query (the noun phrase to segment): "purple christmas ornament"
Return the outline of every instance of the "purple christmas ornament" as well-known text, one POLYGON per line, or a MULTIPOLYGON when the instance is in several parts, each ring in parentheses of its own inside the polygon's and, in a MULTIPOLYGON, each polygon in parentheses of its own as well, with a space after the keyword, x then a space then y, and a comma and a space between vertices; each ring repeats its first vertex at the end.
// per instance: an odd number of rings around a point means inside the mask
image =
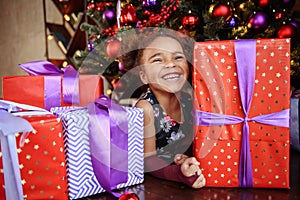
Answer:
POLYGON ((231 17, 225 22, 224 26, 227 27, 235 27, 239 25, 239 19, 237 17, 233 16, 231 17))
POLYGON ((248 28, 257 30, 258 31, 263 31, 269 26, 269 22, 268 15, 266 13, 262 12, 258 12, 256 13, 250 18, 247 27, 248 25, 248 28))
POLYGON ((160 12, 161 8, 161 0, 143 0, 142 4, 144 9, 151 12, 156 12, 154 13, 160 12))
POLYGON ((126 71, 121 62, 119 62, 118 65, 119 70, 122 72, 126 72, 126 71))
POLYGON ((94 45, 92 41, 93 40, 89 40, 88 46, 88 50, 91 51, 94 49, 94 45))
POLYGON ((112 26, 116 23, 117 19, 116 21, 116 15, 114 11, 108 9, 104 11, 103 14, 103 20, 107 22, 110 26, 112 26))

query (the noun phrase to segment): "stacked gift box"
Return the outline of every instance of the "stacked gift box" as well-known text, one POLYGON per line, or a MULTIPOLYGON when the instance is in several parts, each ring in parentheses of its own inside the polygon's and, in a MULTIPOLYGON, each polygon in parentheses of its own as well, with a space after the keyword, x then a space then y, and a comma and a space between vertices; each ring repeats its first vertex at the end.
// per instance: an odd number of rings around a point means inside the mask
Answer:
POLYGON ((200 42, 195 44, 194 57, 194 73, 193 77, 196 101, 195 105, 197 120, 196 135, 194 152, 201 165, 204 174, 207 178, 207 186, 216 187, 249 187, 272 188, 289 188, 289 154, 290 144, 289 121, 290 93, 289 71, 290 55, 290 39, 261 39, 259 40, 241 40, 200 42))
MULTIPOLYGON (((98 169, 92 163, 90 144, 90 136, 89 121, 91 117, 87 109, 87 105, 91 104, 99 98, 103 92, 103 83, 101 79, 98 75, 80 75, 71 68, 63 69, 55 69, 54 65, 46 61, 38 61, 22 64, 22 68, 29 73, 29 76, 19 76, 3 77, 3 95, 5 102, 11 102, 15 104, 27 106, 37 106, 33 108, 39 109, 43 108, 47 111, 52 110, 52 112, 38 116, 31 114, 22 118, 31 123, 35 130, 28 135, 23 146, 17 146, 21 177, 22 188, 24 197, 30 199, 76 199, 107 191, 116 196, 121 195, 111 191, 144 182, 143 165, 143 113, 141 109, 120 106, 123 110, 123 115, 126 120, 126 131, 122 140, 126 148, 126 155, 123 159, 115 155, 109 155, 113 158, 118 158, 117 162, 126 166, 126 170, 119 172, 124 178, 119 180, 119 182, 111 185, 106 183, 106 179, 95 175, 94 169, 98 169)), ((3 198, 5 200, 5 193, 3 189, 7 188, 3 178, 0 180, 3 198)), ((104 121, 111 120, 108 114, 106 118, 99 118, 100 125, 104 121)), ((18 145, 21 134, 17 134, 16 141, 18 145)), ((27 109, 20 109, 17 113, 23 113, 27 109)), ((113 177, 109 182, 115 182, 113 177)), ((118 134, 111 130, 111 134, 118 134)), ((11 109, 5 109, 9 113, 11 109)), ((2 171, 6 172, 1 165, 2 171)), ((34 110, 32 107, 28 110, 34 110)), ((111 143, 108 139, 107 143, 111 143)), ((110 170, 114 170, 112 166, 110 170)))

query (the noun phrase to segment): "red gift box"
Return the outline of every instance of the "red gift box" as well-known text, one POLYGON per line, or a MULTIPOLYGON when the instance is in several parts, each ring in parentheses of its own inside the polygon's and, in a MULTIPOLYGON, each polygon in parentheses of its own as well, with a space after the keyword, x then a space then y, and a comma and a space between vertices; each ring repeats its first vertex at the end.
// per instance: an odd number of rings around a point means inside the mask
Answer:
MULTIPOLYGON (((3 89, 3 99, 20 103, 25 104, 36 106, 42 108, 46 108, 49 110, 46 105, 47 104, 45 96, 46 92, 45 87, 45 79, 51 76, 41 76, 9 76, 3 77, 3 81, 2 85, 3 89)), ((50 107, 61 106, 68 106, 72 105, 81 106, 86 106, 89 102, 93 102, 97 98, 103 93, 103 85, 102 78, 97 75, 79 75, 79 87, 80 103, 78 104, 65 103, 63 99, 62 91, 62 87, 57 88, 60 92, 60 104, 57 100, 56 105, 50 107)), ((59 81, 58 85, 62 86, 62 76, 58 76, 58 80, 51 80, 54 81, 59 81)))
POLYGON ((206 187, 246 187, 269 188, 289 188, 289 159, 290 137, 289 133, 290 77, 290 39, 262 39, 260 40, 218 41, 200 42, 195 44, 193 83, 195 99, 196 119, 196 125, 194 147, 195 156, 199 161, 207 182, 206 187))
MULTIPOLYGON (((62 132, 62 125, 60 119, 48 113, 47 115, 33 116, 22 117, 30 122, 35 131, 30 133, 26 138, 23 148, 19 146, 20 134, 18 134, 16 138, 20 172, 23 189, 24 199, 55 199, 59 200, 68 199, 67 183, 65 163, 65 157, 63 149, 64 146, 62 132)), ((0 158, 0 167, 1 171, 0 176, 0 199, 5 199, 5 190, 2 158, 0 158)))
POLYGON ((78 106, 86 106, 89 102, 93 102, 97 98, 103 93, 103 85, 102 78, 97 75, 80 75, 70 64, 64 68, 60 68, 48 61, 39 60, 18 65, 31 76, 11 76, 3 77, 3 99, 24 104, 31 105, 50 110, 52 107, 67 106, 73 105, 78 106))

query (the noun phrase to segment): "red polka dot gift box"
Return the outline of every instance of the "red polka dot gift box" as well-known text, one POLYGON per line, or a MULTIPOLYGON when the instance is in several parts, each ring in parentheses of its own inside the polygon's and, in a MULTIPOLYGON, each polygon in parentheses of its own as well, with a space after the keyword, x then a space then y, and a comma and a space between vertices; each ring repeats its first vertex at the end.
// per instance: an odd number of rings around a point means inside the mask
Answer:
POLYGON ((290 97, 290 39, 246 39, 242 40, 210 41, 196 43, 194 49, 194 59, 193 84, 195 100, 195 131, 194 152, 196 157, 200 162, 200 166, 206 178, 208 187, 283 188, 289 188, 289 154, 290 144, 289 119, 290 97))
MULTIPOLYGON (((67 180, 66 175, 65 156, 63 148, 64 142, 63 144, 62 126, 61 121, 55 116, 51 114, 44 115, 34 115, 21 117, 30 123, 34 130, 23 138, 22 134, 27 134, 23 133, 16 134, 16 148, 19 166, 18 166, 21 182, 24 199, 36 200, 43 199, 67 200, 68 198, 67 180), (24 143, 21 148, 20 144, 21 137, 24 143)), ((6 188, 8 187, 4 181, 5 169, 3 166, 3 160, 4 150, 1 145, 0 152, 0 199, 5 199, 10 200, 12 197, 5 197, 6 193, 6 188)), ((9 179, 15 179, 12 175, 9 179)), ((12 191, 15 193, 18 191, 12 191)))

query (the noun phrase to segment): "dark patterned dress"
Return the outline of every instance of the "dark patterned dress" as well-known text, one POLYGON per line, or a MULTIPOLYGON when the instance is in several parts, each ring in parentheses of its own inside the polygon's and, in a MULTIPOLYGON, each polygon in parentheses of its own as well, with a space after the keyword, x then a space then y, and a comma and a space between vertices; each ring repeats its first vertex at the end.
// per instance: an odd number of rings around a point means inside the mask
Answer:
POLYGON ((156 133, 156 144, 157 156, 171 163, 174 159, 174 156, 179 153, 185 153, 192 143, 193 139, 193 122, 192 103, 191 96, 185 93, 181 93, 181 106, 183 113, 184 118, 184 122, 178 122, 172 119, 162 108, 157 99, 149 88, 148 91, 140 98, 148 101, 152 105, 154 112, 154 122, 156 133))

